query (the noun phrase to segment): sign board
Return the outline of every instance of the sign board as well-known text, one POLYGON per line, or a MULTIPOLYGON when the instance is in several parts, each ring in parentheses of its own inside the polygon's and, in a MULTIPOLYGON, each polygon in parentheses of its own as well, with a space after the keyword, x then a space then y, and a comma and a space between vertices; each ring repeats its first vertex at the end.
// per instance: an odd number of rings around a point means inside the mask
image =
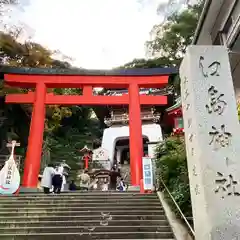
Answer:
POLYGON ((103 148, 100 148, 93 150, 93 154, 92 159, 94 161, 104 161, 109 160, 109 158, 107 150, 103 148))
POLYGON ((144 190, 152 190, 153 186, 153 168, 152 159, 149 157, 144 157, 142 158, 143 170, 143 180, 144 190))
POLYGON ((12 147, 12 149, 11 154, 9 158, 5 163, 4 167, 1 169, 0 174, 0 194, 12 194, 16 192, 19 188, 20 184, 20 174, 16 163, 14 159, 14 150, 15 146, 19 146, 20 145, 15 142, 17 141, 12 141, 12 144, 10 145, 11 144, 7 145, 12 147))

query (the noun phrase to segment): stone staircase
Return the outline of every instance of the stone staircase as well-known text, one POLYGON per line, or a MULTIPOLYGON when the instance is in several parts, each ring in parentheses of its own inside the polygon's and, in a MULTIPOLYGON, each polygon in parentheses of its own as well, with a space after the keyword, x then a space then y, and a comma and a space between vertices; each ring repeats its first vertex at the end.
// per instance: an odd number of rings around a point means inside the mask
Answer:
POLYGON ((56 239, 61 240, 67 240, 76 239, 80 240, 101 239, 156 239, 173 240, 174 236, 165 215, 164 211, 156 194, 149 194, 143 195, 138 193, 128 192, 123 193, 115 192, 76 192, 74 193, 63 193, 59 195, 46 195, 39 193, 0 197, 0 239, 7 240, 52 240, 56 239))

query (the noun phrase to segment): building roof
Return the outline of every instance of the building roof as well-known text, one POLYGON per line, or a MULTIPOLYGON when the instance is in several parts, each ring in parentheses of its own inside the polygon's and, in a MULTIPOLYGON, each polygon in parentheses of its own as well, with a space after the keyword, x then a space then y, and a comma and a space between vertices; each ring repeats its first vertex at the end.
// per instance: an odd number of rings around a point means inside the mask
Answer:
POLYGON ((211 4, 212 2, 212 0, 205 0, 202 12, 199 20, 198 23, 194 36, 192 43, 193 45, 197 44, 198 39, 203 27, 205 20, 211 4))
POLYGON ((101 70, 73 69, 62 69, 40 68, 31 68, 21 67, 21 68, 6 66, 2 66, 1 68, 0 79, 2 78, 3 80, 3 74, 7 74, 8 73, 12 74, 33 75, 76 75, 109 76, 149 76, 154 75, 152 76, 161 75, 173 75, 178 73, 178 69, 176 68, 155 68, 143 69, 139 68, 135 69, 127 69, 105 70, 101 70))
POLYGON ((236 0, 232 0, 228 1, 224 0, 205 0, 202 12, 200 17, 198 23, 192 43, 194 45, 212 45, 216 38, 218 33, 220 33, 223 29, 223 27, 227 20, 231 14, 238 1, 236 0))
MULTIPOLYGON (((154 89, 150 88, 140 88, 139 92, 141 93, 139 94, 143 94, 160 95, 165 96, 171 94, 173 91, 173 87, 167 87, 163 88, 158 88, 154 89)), ((111 89, 106 92, 105 95, 113 95, 120 96, 118 95, 128 94, 128 89, 111 89)))
POLYGON ((166 109, 166 112, 170 112, 179 108, 181 108, 182 104, 181 99, 181 97, 180 97, 176 99, 176 103, 170 107, 166 109))

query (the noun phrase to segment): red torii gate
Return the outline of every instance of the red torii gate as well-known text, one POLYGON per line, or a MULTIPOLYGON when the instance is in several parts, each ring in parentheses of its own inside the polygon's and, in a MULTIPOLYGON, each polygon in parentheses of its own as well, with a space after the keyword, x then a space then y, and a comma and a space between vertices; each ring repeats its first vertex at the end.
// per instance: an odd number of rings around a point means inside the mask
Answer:
POLYGON ((129 105, 130 150, 131 184, 139 186, 142 178, 142 159, 143 155, 142 136, 141 110, 140 105, 167 105, 167 96, 159 96, 139 95, 139 88, 160 88, 165 86, 168 82, 168 75, 174 72, 168 68, 151 70, 145 69, 138 70, 110 71, 83 71, 47 69, 14 69, 9 71, 4 76, 5 83, 10 86, 25 88, 35 88, 35 92, 29 92, 26 94, 10 94, 6 96, 6 103, 33 104, 33 108, 29 136, 27 153, 25 161, 22 186, 28 188, 33 188, 37 186, 40 167, 45 117, 45 105, 129 105), (115 88, 128 88, 129 94, 121 96, 99 96, 93 95, 93 87, 115 88), (47 88, 81 88, 83 93, 80 95, 55 95, 52 93, 47 93, 47 88))

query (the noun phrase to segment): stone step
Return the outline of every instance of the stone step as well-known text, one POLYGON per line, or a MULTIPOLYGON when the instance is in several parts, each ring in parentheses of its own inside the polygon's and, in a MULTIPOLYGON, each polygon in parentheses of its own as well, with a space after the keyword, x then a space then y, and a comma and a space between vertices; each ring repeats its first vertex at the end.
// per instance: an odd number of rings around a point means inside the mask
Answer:
POLYGON ((104 192, 100 191, 87 191, 89 192, 83 191, 78 191, 74 192, 63 192, 59 194, 44 194, 43 192, 33 193, 25 194, 27 193, 15 195, 5 195, 1 197, 16 197, 20 198, 31 197, 45 197, 50 195, 65 196, 133 196, 156 197, 156 194, 152 193, 145 193, 143 194, 138 192, 132 191, 123 192, 115 191, 108 191, 104 192))
POLYGON ((5 234, 26 233, 24 234, 33 233, 50 233, 54 232, 63 233, 67 232, 68 233, 77 233, 75 232, 84 233, 91 233, 96 232, 100 233, 109 232, 122 232, 120 233, 129 232, 150 232, 167 233, 171 233, 171 227, 169 226, 150 225, 146 226, 139 226, 141 225, 135 226, 102 226, 99 224, 96 226, 64 226, 66 227, 58 226, 54 226, 32 227, 29 226, 25 227, 15 227, 15 226, 11 228, 3 227, 5 228, 0 227, 0 234, 5 234))
POLYGON ((10 197, 9 199, 0 197, 0 202, 2 201, 6 201, 8 200, 9 202, 14 201, 57 201, 61 200, 65 201, 74 200, 83 200, 87 201, 91 200, 106 201, 108 200, 113 201, 117 200, 122 201, 132 201, 136 200, 141 201, 149 201, 147 200, 154 201, 159 201, 159 198, 155 197, 147 197, 149 198, 138 196, 132 196, 134 197, 128 196, 119 197, 115 196, 71 196, 67 197, 67 196, 62 197, 59 195, 55 194, 51 194, 51 195, 40 197, 24 197, 26 198, 10 197))
POLYGON ((110 240, 118 240, 122 239, 126 240, 135 239, 146 239, 151 240, 155 239, 168 240, 174 240, 174 237, 172 233, 166 232, 167 233, 162 232, 160 233, 155 231, 153 232, 145 232, 141 231, 141 232, 103 232, 81 233, 77 232, 73 233, 58 233, 58 232, 39 234, 30 234, 26 235, 25 233, 21 234, 0 234, 0 238, 6 240, 51 240, 55 239, 62 240, 91 240, 95 239, 102 240, 106 239, 110 240))
POLYGON ((5 208, 1 207, 0 210, 0 214, 6 212, 14 211, 19 212, 25 212, 44 211, 52 212, 59 211, 67 211, 65 210, 74 211, 88 211, 88 212, 97 210, 102 211, 106 211, 111 212, 116 210, 121 211, 144 210, 154 211, 157 210, 163 210, 162 206, 156 205, 148 205, 150 206, 145 205, 138 207, 140 206, 134 206, 132 205, 128 206, 124 205, 106 206, 108 205, 103 206, 99 205, 100 206, 92 206, 94 205, 88 206, 83 205, 77 206, 64 206, 58 205, 48 206, 38 207, 33 205, 29 207, 30 206, 26 205, 22 208, 12 207, 5 208))
POLYGON ((56 226, 63 226, 61 227, 70 226, 108 226, 117 226, 121 225, 126 226, 147 226, 152 225, 165 226, 169 226, 169 224, 167 220, 132 220, 128 219, 122 220, 109 220, 109 221, 102 219, 98 217, 98 220, 71 220, 63 221, 65 220, 49 221, 1 221, 0 224, 0 228, 7 227, 5 228, 9 228, 18 227, 16 228, 25 227, 42 227, 47 226, 51 227, 56 226))
MULTIPOLYGON (((43 204, 56 203, 95 203, 113 203, 117 202, 126 204, 131 203, 133 202, 131 199, 124 199, 126 198, 120 199, 115 199, 110 198, 104 199, 98 199, 92 198, 94 199, 85 198, 87 199, 82 198, 78 198, 70 199, 72 198, 58 199, 54 199, 56 198, 50 199, 52 198, 44 199, 38 199, 36 198, 28 200, 22 199, 14 199, 0 198, 0 204, 6 204, 4 203, 11 204, 20 204, 37 203, 43 204)), ((143 199, 135 198, 134 201, 134 203, 147 203, 156 203, 160 204, 160 202, 158 198, 154 199, 143 199)))
POLYGON ((72 195, 68 196, 66 195, 64 196, 60 194, 49 194, 51 195, 32 196, 16 196, 2 197, 1 195, 0 200, 0 201, 3 200, 59 200, 64 199, 62 200, 73 199, 105 199, 103 200, 112 199, 126 199, 130 200, 141 199, 145 200, 152 199, 158 200, 158 198, 157 196, 147 195, 141 195, 137 196, 133 195, 123 195, 119 196, 113 195, 102 195, 104 196, 98 195, 72 195))
MULTIPOLYGON (((88 221, 93 220, 97 221, 101 218, 101 214, 96 215, 92 215, 88 214, 90 215, 85 215, 73 216, 69 215, 53 216, 46 216, 28 215, 30 216, 22 215, 18 215, 10 216, 8 215, 3 218, 0 218, 0 222, 6 222, 11 221, 9 222, 18 221, 59 221, 57 220, 69 221, 73 220, 74 221, 78 220, 81 221, 88 221)), ((133 215, 135 214, 129 215, 117 215, 111 214, 113 220, 119 221, 124 220, 130 220, 128 221, 135 220, 160 220, 165 220, 167 219, 165 215, 161 214, 147 215, 133 215)))
MULTIPOLYGON (((141 193, 129 190, 130 191, 121 192, 114 190, 110 190, 106 192, 104 192, 100 190, 96 190, 84 191, 78 190, 76 191, 67 191, 61 192, 61 195, 77 195, 81 194, 96 195, 121 195, 127 195, 131 194, 136 195, 141 195, 141 193)), ((39 191, 37 192, 27 192, 21 193, 21 192, 17 195, 21 196, 36 195, 45 195, 43 191, 39 191)), ((153 193, 147 193, 144 195, 156 195, 153 193)))
POLYGON ((85 208, 92 207, 109 207, 111 208, 115 206, 118 207, 122 206, 126 208, 130 207, 131 208, 135 208, 154 207, 158 207, 162 208, 161 204, 158 202, 147 202, 149 203, 143 202, 97 202, 93 203, 85 202, 57 202, 41 203, 37 202, 35 203, 29 202, 24 204, 20 203, 2 203, 0 200, 0 211, 2 210, 1 209, 22 208, 26 209, 27 208, 60 208, 60 207, 64 208, 69 207, 69 208, 82 207, 87 207, 85 208))
POLYGON ((149 210, 133 209, 135 210, 128 209, 128 211, 124 210, 123 209, 119 210, 114 209, 110 211, 109 209, 101 210, 98 209, 94 210, 81 210, 83 211, 72 210, 74 211, 66 210, 50 211, 46 210, 42 210, 24 211, 23 209, 19 209, 18 212, 15 208, 15 211, 10 211, 0 212, 0 217, 10 216, 25 215, 34 215, 49 216, 53 216, 70 215, 75 216, 84 214, 87 215, 91 215, 91 214, 95 215, 99 214, 100 215, 103 213, 110 213, 114 215, 125 215, 127 211, 128 216, 129 215, 144 215, 165 214, 163 210, 149 210))
POLYGON ((169 239, 173 240, 173 234, 162 206, 156 194, 142 194, 134 192, 73 192, 69 193, 54 194, 46 195, 42 193, 21 194, 17 196, 0 196, 0 239, 23 240, 51 240, 56 239, 61 240, 82 239, 86 240, 95 239, 110 239, 114 240, 121 239, 169 239))

